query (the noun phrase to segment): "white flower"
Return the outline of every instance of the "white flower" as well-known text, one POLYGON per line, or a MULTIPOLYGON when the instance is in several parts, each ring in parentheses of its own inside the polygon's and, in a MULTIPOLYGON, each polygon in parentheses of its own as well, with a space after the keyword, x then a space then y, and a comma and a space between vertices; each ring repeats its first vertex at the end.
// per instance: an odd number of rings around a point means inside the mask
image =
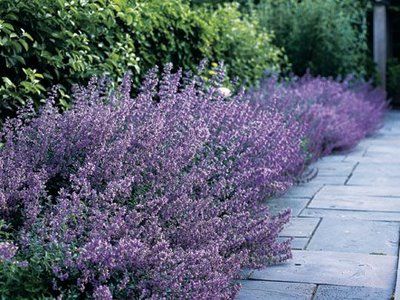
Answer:
POLYGON ((229 88, 223 87, 219 87, 217 90, 219 94, 225 98, 230 97, 232 94, 231 90, 229 88))

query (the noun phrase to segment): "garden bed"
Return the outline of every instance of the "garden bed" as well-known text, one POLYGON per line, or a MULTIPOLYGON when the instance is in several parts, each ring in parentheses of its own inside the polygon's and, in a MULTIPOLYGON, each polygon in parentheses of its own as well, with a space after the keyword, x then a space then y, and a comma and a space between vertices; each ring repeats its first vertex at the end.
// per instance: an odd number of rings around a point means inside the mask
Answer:
POLYGON ((0 151, 0 206, 1 225, 0 262, 0 293, 6 297, 92 297, 96 299, 159 298, 232 298, 240 287, 234 282, 243 267, 259 267, 291 258, 290 241, 279 242, 277 236, 291 215, 287 210, 273 217, 259 201, 272 196, 284 193, 296 180, 308 163, 332 152, 351 148, 361 139, 379 127, 386 106, 384 93, 368 84, 357 82, 351 78, 340 82, 327 78, 305 76, 284 81, 268 78, 261 83, 259 88, 247 91, 232 89, 232 95, 223 92, 224 75, 222 66, 218 67, 213 78, 205 81, 199 76, 182 76, 180 72, 172 73, 172 66, 167 65, 160 80, 156 69, 149 73, 137 97, 130 99, 131 80, 127 75, 118 90, 111 93, 106 80, 92 79, 87 87, 76 87, 71 108, 61 113, 55 104, 55 96, 50 98, 38 114, 29 106, 19 113, 17 118, 7 121, 1 134, 2 144, 0 151))

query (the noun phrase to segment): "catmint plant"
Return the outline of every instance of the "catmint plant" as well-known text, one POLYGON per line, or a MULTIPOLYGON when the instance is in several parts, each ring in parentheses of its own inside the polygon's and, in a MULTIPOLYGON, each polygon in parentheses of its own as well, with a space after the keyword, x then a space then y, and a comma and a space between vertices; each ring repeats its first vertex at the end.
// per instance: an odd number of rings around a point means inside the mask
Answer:
MULTIPOLYGON (((240 278, 240 270, 245 267, 261 267, 291 258, 290 241, 278 242, 278 235, 291 216, 288 210, 272 216, 265 202, 268 198, 286 192, 301 172, 310 156, 314 159, 333 150, 351 147, 361 138, 374 130, 381 120, 384 104, 382 94, 366 85, 352 85, 321 78, 302 78, 283 84, 272 78, 263 82, 259 90, 247 91, 223 88, 224 76, 221 66, 212 79, 206 80, 200 76, 183 76, 181 71, 172 72, 172 65, 167 65, 160 76, 157 68, 150 71, 137 96, 131 97, 131 80, 128 74, 118 89, 112 92, 106 79, 92 79, 86 87, 75 86, 72 107, 61 114, 55 104, 55 92, 37 114, 30 105, 5 124, 0 137, 3 145, 0 149, 0 218, 7 224, 8 238, 1 241, 1 260, 12 259, 25 262, 23 268, 48 271, 51 265, 51 281, 47 293, 55 297, 91 297, 97 299, 229 299, 234 297, 240 287, 234 280, 240 278), (41 256, 53 262, 41 268, 41 256)), ((6 296, 17 297, 22 288, 6 296)))

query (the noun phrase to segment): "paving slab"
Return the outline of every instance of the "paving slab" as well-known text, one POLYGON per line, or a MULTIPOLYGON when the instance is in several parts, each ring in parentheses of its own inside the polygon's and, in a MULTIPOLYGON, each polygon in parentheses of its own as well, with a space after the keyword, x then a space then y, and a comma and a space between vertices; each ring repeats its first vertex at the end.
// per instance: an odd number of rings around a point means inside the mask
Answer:
POLYGON ((349 176, 347 175, 343 176, 318 176, 310 181, 314 184, 318 184, 325 185, 329 184, 330 185, 344 185, 347 181, 349 176))
MULTIPOLYGON (((291 243, 291 248, 294 250, 304 250, 306 247, 308 243, 310 238, 308 237, 293 237, 291 243)), ((288 239, 287 237, 281 237, 277 239, 280 241, 284 241, 288 239)))
POLYGON ((400 156, 396 157, 393 157, 393 155, 389 155, 383 154, 379 156, 361 156, 363 157, 347 156, 344 160, 344 161, 349 162, 360 162, 379 163, 400 163, 400 156))
POLYGON ((343 220, 364 220, 381 221, 396 222, 400 222, 400 212, 391 212, 369 211, 360 211, 348 210, 330 209, 326 209, 306 208, 301 212, 300 216, 307 217, 332 218, 343 220))
POLYGON ((384 289, 365 287, 353 287, 341 286, 319 285, 313 299, 316 300, 387 300, 391 299, 392 293, 390 290, 384 289))
POLYGON ((383 144, 376 144, 369 146, 366 152, 366 156, 369 153, 387 153, 391 154, 396 155, 400 154, 399 150, 398 146, 399 148, 400 143, 387 143, 383 144))
POLYGON ((360 162, 357 166, 348 182, 349 185, 358 185, 377 186, 381 185, 396 186, 400 183, 400 163, 393 162, 387 163, 376 163, 360 162))
POLYGON ((370 173, 364 174, 366 173, 354 173, 347 182, 347 184, 351 185, 368 186, 398 186, 400 182, 400 176, 391 176, 391 177, 383 175, 377 174, 374 176, 370 173))
POLYGON ((400 163, 370 163, 364 162, 366 163, 362 163, 358 164, 356 168, 354 169, 353 176, 363 174, 367 174, 372 177, 378 177, 376 176, 383 177, 391 177, 395 176, 399 177, 400 175, 400 163))
POLYGON ((361 253, 380 255, 397 255, 398 251, 399 233, 399 223, 358 220, 341 220, 330 218, 322 220, 307 247, 308 250, 329 251, 361 253))
POLYGON ((394 294, 394 300, 400 300, 400 278, 399 273, 400 275, 400 262, 398 263, 397 272, 397 277, 395 289, 394 294))
POLYGON ((297 185, 295 186, 287 192, 284 196, 285 197, 305 198, 310 199, 323 187, 323 184, 313 184, 312 181, 311 182, 304 184, 297 185))
POLYGON ((393 212, 400 212, 400 198, 382 197, 378 200, 376 197, 368 196, 358 196, 360 195, 346 196, 333 195, 327 196, 320 196, 318 195, 309 203, 308 208, 331 209, 349 210, 356 211, 370 211, 393 212))
POLYGON ((328 209, 351 210, 358 211, 370 211, 393 212, 400 212, 400 186, 385 187, 365 186, 324 186, 315 196, 309 204, 307 208, 328 209))
POLYGON ((236 299, 243 300, 266 300, 264 299, 273 300, 291 300, 295 299, 304 300, 311 300, 314 292, 316 288, 316 285, 312 284, 296 283, 278 282, 256 281, 252 280, 242 281, 242 289, 236 299))
POLYGON ((250 279, 259 280, 276 281, 295 282, 336 285, 372 287, 393 291, 396 276, 397 256, 386 256, 362 254, 324 251, 307 251, 293 250, 293 259, 281 264, 268 267, 260 270, 256 270, 251 274, 250 279))
POLYGON ((280 235, 280 236, 287 237, 310 237, 318 225, 320 221, 320 219, 318 218, 291 218, 290 223, 286 224, 280 235))
POLYGON ((343 161, 346 157, 348 153, 343 153, 339 154, 331 155, 323 157, 318 161, 325 162, 339 162, 343 161))
POLYGON ((326 185, 320 189, 317 195, 319 197, 333 197, 342 198, 346 196, 357 196, 364 197, 362 196, 383 197, 400 198, 400 185, 396 186, 389 187, 387 186, 383 187, 371 186, 353 186, 349 185, 343 186, 334 186, 326 185))
POLYGON ((316 175, 320 177, 333 176, 341 176, 348 177, 352 172, 357 163, 353 162, 318 162, 314 164, 310 167, 316 167, 318 170, 318 175, 316 175))
POLYGON ((266 200, 265 203, 269 208, 270 212, 274 214, 278 213, 286 209, 290 208, 292 213, 292 216, 298 216, 300 213, 306 206, 309 200, 310 199, 304 198, 297 198, 283 197, 281 198, 277 198, 266 200))

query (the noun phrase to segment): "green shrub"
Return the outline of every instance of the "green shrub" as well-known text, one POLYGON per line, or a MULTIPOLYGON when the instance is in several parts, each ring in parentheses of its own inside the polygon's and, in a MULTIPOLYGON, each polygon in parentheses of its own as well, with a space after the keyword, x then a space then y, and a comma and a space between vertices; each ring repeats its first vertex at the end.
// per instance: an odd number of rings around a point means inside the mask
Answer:
POLYGON ((327 0, 262 0, 258 6, 256 12, 259 16, 263 26, 275 32, 277 44, 285 49, 295 73, 301 75, 309 69, 312 73, 327 76, 336 76, 340 74, 356 73, 363 76, 367 75, 369 60, 367 41, 366 17, 367 1, 361 0, 357 1, 327 0))
POLYGON ((286 62, 286 58, 283 54, 283 50, 273 46, 273 36, 266 30, 261 30, 258 19, 245 16, 239 12, 237 4, 223 5, 211 12, 207 9, 199 9, 199 20, 207 20, 203 28, 207 28, 202 37, 210 52, 205 52, 207 57, 216 61, 224 61, 227 66, 229 77, 239 76, 243 80, 254 85, 257 79, 261 78, 263 74, 266 70, 279 72, 286 62))
POLYGON ((121 78, 123 73, 128 69, 132 70, 134 82, 138 83, 148 69, 155 65, 171 62, 186 69, 194 69, 202 58, 207 58, 213 61, 224 60, 229 75, 238 76, 243 80, 254 82, 265 69, 279 69, 283 58, 282 51, 272 44, 270 34, 261 30, 256 22, 245 18, 238 10, 238 6, 233 4, 211 9, 200 7, 192 8, 186 0, 78 0, 33 0, 27 1, 1 0, 0 5, 0 89, 1 113, 3 117, 25 102, 27 98, 32 98, 38 103, 45 95, 51 84, 60 83, 62 96, 61 105, 68 106, 67 92, 73 83, 85 82, 93 75, 108 75, 115 80, 121 78))
POLYGON ((387 75, 387 89, 389 96, 394 98, 396 104, 399 104, 400 96, 400 61, 397 59, 392 59, 388 61, 387 70, 388 68, 387 75))

